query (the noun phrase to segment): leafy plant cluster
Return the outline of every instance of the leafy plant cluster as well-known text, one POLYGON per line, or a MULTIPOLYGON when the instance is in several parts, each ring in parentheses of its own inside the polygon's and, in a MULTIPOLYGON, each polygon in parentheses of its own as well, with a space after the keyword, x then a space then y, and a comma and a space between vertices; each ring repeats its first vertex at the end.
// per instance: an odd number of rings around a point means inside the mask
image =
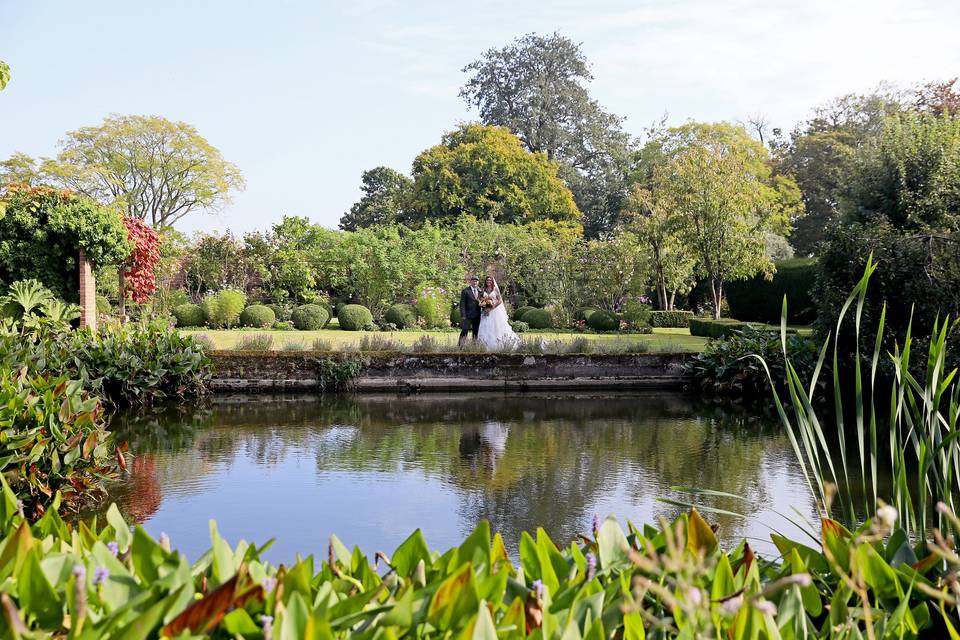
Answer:
POLYGON ((126 289, 123 293, 138 303, 145 303, 156 290, 156 270, 160 257, 161 240, 159 234, 140 218, 126 217, 122 221, 126 227, 128 239, 133 246, 133 250, 123 267, 123 279, 126 289))
POLYGON ((542 530, 520 536, 518 560, 511 559, 503 540, 484 520, 461 544, 442 553, 430 550, 418 529, 389 555, 379 551, 374 560, 331 535, 327 558, 298 557, 288 565, 274 566, 262 558, 268 546, 241 542, 232 547, 210 523, 211 549, 191 564, 164 535, 156 541, 139 526, 130 527, 112 505, 104 521, 82 522, 73 530, 52 508, 32 526, 23 518, 8 484, 0 480, 1 571, 5 577, 0 632, 10 637, 125 638, 132 637, 345 638, 349 637, 494 638, 698 638, 916 638, 922 633, 944 636, 957 631, 957 599, 947 586, 955 578, 960 559, 944 539, 918 560, 893 514, 884 511, 853 532, 826 518, 816 548, 772 535, 782 557, 772 561, 757 555, 746 541, 725 552, 707 521, 695 509, 657 527, 628 524, 626 530, 613 518, 595 522, 593 532, 560 547, 542 530))

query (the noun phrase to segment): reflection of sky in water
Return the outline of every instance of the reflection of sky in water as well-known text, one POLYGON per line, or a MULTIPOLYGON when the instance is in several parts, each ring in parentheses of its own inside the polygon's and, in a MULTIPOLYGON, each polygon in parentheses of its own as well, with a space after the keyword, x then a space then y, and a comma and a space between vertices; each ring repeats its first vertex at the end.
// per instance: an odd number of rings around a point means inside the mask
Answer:
POLYGON ((152 535, 164 532, 193 560, 209 545, 208 521, 216 518, 220 532, 234 545, 241 538, 263 544, 271 536, 278 538, 267 557, 278 562, 291 560, 297 552, 325 555, 329 535, 334 532, 349 546, 390 552, 416 528, 421 527, 431 548, 442 550, 460 542, 482 516, 491 520, 514 552, 521 532, 542 524, 559 545, 588 530, 594 514, 612 514, 639 524, 677 516, 680 508, 656 500, 661 497, 687 502, 692 496, 669 489, 675 485, 734 492, 747 500, 703 498, 704 503, 748 515, 744 520, 705 512, 708 521, 720 523, 722 537, 730 544, 745 535, 760 553, 776 555, 768 536, 772 529, 798 539, 804 535, 780 513, 800 521, 793 508, 812 520, 812 501, 787 439, 775 428, 720 424, 712 407, 708 412, 691 408, 689 397, 664 394, 549 401, 531 397, 485 400, 481 411, 459 398, 428 397, 376 399, 361 398, 329 408, 314 400, 290 413, 295 404, 255 400, 256 405, 215 405, 207 421, 176 452, 140 445, 138 476, 114 494, 124 510, 140 514, 152 535))

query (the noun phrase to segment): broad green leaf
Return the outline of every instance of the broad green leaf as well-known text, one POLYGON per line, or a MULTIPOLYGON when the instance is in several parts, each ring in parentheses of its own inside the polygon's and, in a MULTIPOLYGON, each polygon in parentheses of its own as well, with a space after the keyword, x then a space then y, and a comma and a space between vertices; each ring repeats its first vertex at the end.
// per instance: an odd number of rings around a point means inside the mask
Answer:
POLYGON ((458 622, 465 619, 478 605, 480 601, 477 593, 472 565, 468 562, 440 584, 430 603, 428 611, 428 620, 439 629, 446 630, 456 627, 458 622))
POLYGON ((475 529, 471 534, 460 546, 458 550, 458 563, 469 562, 478 570, 483 570, 489 568, 490 564, 491 544, 491 539, 490 526, 488 520, 481 520, 475 529))
POLYGON ((39 561, 39 551, 35 546, 27 554, 17 579, 17 593, 23 614, 28 620, 33 618, 45 629, 58 629, 62 619, 62 610, 61 603, 53 587, 44 574, 39 561))
POLYGON ((418 528, 396 549, 391 559, 391 565, 397 572, 400 576, 409 577, 421 559, 429 566, 431 563, 431 555, 423 536, 422 531, 418 528))
POLYGON ((616 519, 608 516, 601 525, 597 537, 600 565, 603 570, 608 570, 626 565, 630 563, 628 552, 628 541, 622 529, 616 519))

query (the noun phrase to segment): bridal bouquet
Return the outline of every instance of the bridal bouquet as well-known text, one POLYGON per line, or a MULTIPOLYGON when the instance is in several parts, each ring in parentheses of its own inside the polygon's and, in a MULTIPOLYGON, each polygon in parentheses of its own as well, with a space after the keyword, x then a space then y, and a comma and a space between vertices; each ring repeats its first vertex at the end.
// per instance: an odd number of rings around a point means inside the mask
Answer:
POLYGON ((489 310, 494 307, 494 303, 493 299, 484 294, 479 301, 480 306, 482 310, 489 310))

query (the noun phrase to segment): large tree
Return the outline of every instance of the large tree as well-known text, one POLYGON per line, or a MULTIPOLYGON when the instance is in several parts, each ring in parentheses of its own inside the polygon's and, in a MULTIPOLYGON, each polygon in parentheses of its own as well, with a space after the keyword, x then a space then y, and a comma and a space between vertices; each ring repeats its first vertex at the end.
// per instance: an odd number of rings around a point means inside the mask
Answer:
POLYGON ((385 166, 381 166, 362 172, 362 196, 340 220, 340 229, 354 231, 360 228, 392 224, 401 218, 414 182, 407 176, 385 166))
POLYGON ((27 154, 20 152, 15 152, 9 159, 0 162, 0 190, 15 184, 35 186, 43 183, 42 174, 36 160, 27 154))
POLYGON ((110 116, 99 126, 82 128, 67 134, 56 159, 44 162, 42 168, 46 175, 65 186, 105 203, 114 203, 122 207, 128 216, 144 219, 156 228, 172 225, 193 211, 213 211, 229 201, 229 191, 243 188, 244 184, 240 171, 190 125, 154 116, 110 116))
POLYGON ((580 224, 580 214, 570 192, 558 175, 558 166, 543 153, 533 153, 523 148, 517 137, 505 128, 472 124, 465 124, 443 136, 442 143, 419 154, 413 164, 413 189, 403 221, 417 227, 427 221, 449 223, 464 215, 506 223, 526 223, 541 220, 550 220, 580 224))
POLYGON ((529 151, 545 153, 548 158, 561 163, 561 173, 573 192, 575 201, 584 215, 585 232, 590 236, 605 234, 612 229, 629 193, 630 155, 630 137, 622 129, 622 119, 605 111, 590 96, 586 86, 592 79, 589 66, 579 45, 558 34, 547 36, 528 34, 499 49, 491 49, 462 70, 471 75, 459 93, 465 101, 478 109, 482 123, 510 128, 529 151))
POLYGON ((699 272, 709 284, 715 319, 720 317, 725 283, 750 277, 761 271, 770 271, 774 265, 765 252, 767 233, 789 234, 791 217, 803 210, 796 185, 790 178, 773 175, 768 150, 741 127, 728 124, 691 123, 664 132, 651 143, 659 146, 656 156, 662 159, 652 171, 651 188, 657 205, 668 217, 675 217, 679 235, 696 256, 699 272))

